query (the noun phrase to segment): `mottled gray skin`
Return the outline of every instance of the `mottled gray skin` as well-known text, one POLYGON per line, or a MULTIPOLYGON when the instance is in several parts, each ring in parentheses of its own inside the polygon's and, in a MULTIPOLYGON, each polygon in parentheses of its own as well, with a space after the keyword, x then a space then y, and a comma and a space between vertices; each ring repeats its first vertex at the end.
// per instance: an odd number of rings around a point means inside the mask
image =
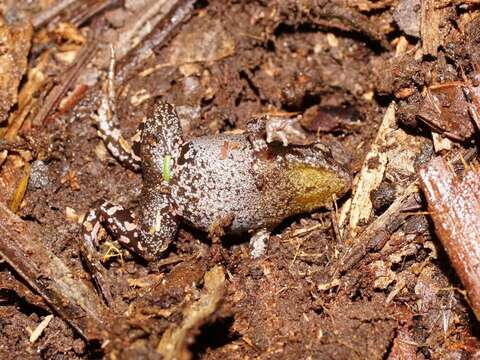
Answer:
MULTIPOLYGON (((234 215, 229 231, 236 232, 266 228, 270 229, 277 225, 287 217, 306 210, 295 204, 294 199, 296 190, 284 173, 289 162, 309 163, 319 166, 329 167, 333 171, 342 171, 335 162, 328 162, 320 151, 316 152, 311 148, 291 147, 285 150, 280 146, 269 146, 265 149, 255 150, 248 133, 241 135, 221 135, 201 137, 185 144, 173 166, 174 177, 171 184, 171 195, 177 214, 199 229, 206 231, 219 220, 234 215)), ((344 172, 345 181, 347 184, 348 176, 344 172)), ((318 207, 325 205, 326 203, 319 203, 318 207)))
MULTIPOLYGON (((228 232, 239 232, 263 229, 271 229, 290 216, 315 210, 332 202, 334 196, 340 197, 350 188, 351 177, 339 164, 334 161, 324 147, 319 144, 307 146, 284 146, 276 143, 267 145, 262 126, 253 126, 251 130, 239 135, 227 134, 200 137, 184 143, 178 117, 173 106, 163 102, 157 102, 152 108, 142 130, 139 157, 135 154, 128 160, 139 158, 143 175, 143 185, 141 205, 142 213, 139 224, 123 208, 109 203, 87 219, 88 228, 98 228, 98 223, 105 225, 122 243, 149 259, 162 253, 177 234, 178 224, 182 220, 203 231, 210 231, 219 224, 223 224, 228 232), (118 211, 122 219, 113 219, 118 211), (229 219, 225 225, 224 219, 229 219)), ((84 231, 86 240, 97 235, 90 231, 84 231)))

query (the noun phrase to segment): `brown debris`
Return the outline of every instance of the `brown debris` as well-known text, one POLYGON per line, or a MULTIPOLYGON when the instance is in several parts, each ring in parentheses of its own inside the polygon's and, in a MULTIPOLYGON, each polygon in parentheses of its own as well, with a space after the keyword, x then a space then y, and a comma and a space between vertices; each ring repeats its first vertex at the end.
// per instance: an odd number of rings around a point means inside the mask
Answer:
POLYGON ((370 197, 371 192, 379 186, 383 178, 388 158, 386 153, 381 150, 381 147, 386 141, 388 134, 391 133, 396 125, 395 112, 395 104, 392 103, 389 107, 385 114, 375 140, 372 144, 371 148, 364 161, 361 171, 355 181, 350 209, 349 224, 349 233, 351 238, 354 238, 358 231, 358 227, 361 223, 366 221, 370 218, 373 207, 370 197))
POLYGON ((340 273, 344 273, 357 266, 360 261, 371 251, 377 251, 382 248, 393 233, 411 214, 402 211, 402 209, 417 205, 417 201, 415 196, 418 192, 418 186, 417 182, 412 182, 404 191, 390 206, 386 211, 367 227, 355 241, 355 245, 348 250, 339 264, 337 271, 340 273))
POLYGON ((396 336, 393 346, 390 354, 387 360, 416 360, 416 349, 418 345, 412 339, 411 335, 407 329, 403 328, 398 332, 397 338, 396 336))
POLYGON ((467 168, 462 180, 453 172, 443 158, 435 158, 420 173, 422 189, 427 199, 429 211, 435 225, 435 230, 447 253, 453 266, 466 289, 469 302, 476 316, 480 319, 480 242, 480 201, 478 195, 480 191, 480 173, 478 167, 467 168))
POLYGON ((463 88, 465 84, 461 82, 451 82, 432 86, 428 88, 423 103, 418 112, 418 116, 430 126, 434 129, 443 133, 447 136, 455 140, 465 140, 471 137, 474 133, 475 129, 470 116, 469 110, 470 104, 465 97, 463 88))
POLYGON ((38 126, 43 124, 50 113, 55 110, 62 97, 78 77, 81 71, 92 57, 95 53, 96 43, 92 41, 85 45, 75 58, 75 61, 70 68, 61 77, 58 85, 55 85, 46 98, 44 103, 32 121, 33 124, 38 126))
MULTIPOLYGON (((29 303, 33 305, 44 309, 48 309, 47 305, 42 297, 32 292, 26 285, 19 281, 13 276, 7 272, 0 272, 0 290, 6 290, 14 292, 17 296, 22 298, 29 303)), ((4 299, 7 297, 2 294, 2 298, 4 299)))
POLYGON ((36 67, 29 69, 27 75, 27 80, 20 91, 17 110, 10 114, 8 127, 5 132, 4 136, 5 140, 11 142, 15 140, 18 132, 21 128, 27 119, 37 107, 38 100, 37 98, 37 94, 43 86, 45 86, 46 77, 45 72, 48 62, 48 55, 46 52, 45 55, 41 56, 39 62, 36 67))
POLYGON ((28 22, 18 22, 10 24, 0 17, 0 124, 7 118, 10 109, 18 100, 18 90, 20 82, 27 68, 27 57, 30 50, 32 34, 32 25, 28 22))
POLYGON ((217 61, 232 55, 235 50, 235 44, 233 39, 227 30, 222 25, 220 21, 215 21, 214 23, 207 24, 200 19, 195 19, 198 25, 191 28, 193 32, 183 32, 177 36, 172 43, 168 57, 168 63, 174 66, 180 66, 184 64, 199 62, 208 62, 217 61))
POLYGON ((438 48, 441 43, 439 29, 442 18, 443 13, 441 9, 436 8, 436 0, 422 0, 421 5, 421 19, 420 30, 422 42, 422 46, 424 54, 428 54, 435 57, 437 56, 438 48))
POLYGON ((15 191, 12 199, 9 205, 10 210, 14 213, 16 213, 19 209, 23 200, 28 185, 30 174, 30 167, 28 163, 25 163, 24 168, 24 173, 15 191))
POLYGON ((128 49, 125 53, 130 55, 127 60, 123 62, 119 61, 120 70, 117 74, 117 81, 120 85, 137 69, 139 65, 143 63, 152 53, 152 49, 160 46, 170 39, 180 25, 190 18, 193 12, 195 0, 177 0, 168 2, 168 11, 164 10, 161 15, 154 18, 154 22, 150 21, 146 24, 152 31, 142 34, 143 42, 137 45, 136 43, 130 44, 134 47, 128 49))
POLYGON ((327 29, 337 29, 342 31, 357 32, 362 34, 378 42, 387 49, 390 46, 384 38, 380 24, 372 20, 349 5, 348 2, 340 1, 317 1, 307 0, 309 1, 299 2, 285 1, 285 7, 282 11, 290 11, 291 13, 300 12, 309 12, 309 17, 313 23, 327 29), (294 7, 291 3, 295 3, 294 7))
POLYGON ((327 132, 338 131, 343 129, 356 128, 361 125, 358 121, 360 117, 354 108, 350 107, 315 106, 308 108, 300 119, 300 123, 307 129, 312 132, 327 132))
POLYGON ((4 205, 0 204, 0 231, 3 235, 0 239, 0 254, 19 275, 66 321, 72 325, 79 333, 87 339, 99 339, 106 335, 101 333, 106 328, 109 311, 104 306, 94 292, 56 256, 44 246, 42 240, 38 236, 38 232, 33 229, 7 209, 4 205))
POLYGON ((43 11, 37 14, 33 17, 32 21, 34 28, 38 28, 42 26, 50 20, 68 7, 72 4, 76 2, 76 0, 61 0, 50 6, 49 6, 43 11))
POLYGON ((188 346, 194 333, 217 309, 224 295, 225 289, 225 277, 223 267, 217 266, 207 272, 204 277, 204 286, 205 290, 198 300, 183 310, 183 320, 179 327, 173 326, 165 331, 158 345, 157 350, 165 360, 182 359, 188 359, 191 357, 188 350, 188 346))
MULTIPOLYGON (((355 244, 346 251, 334 272, 342 274, 347 272, 358 266, 369 252, 376 252, 383 248, 394 232, 409 218, 417 213, 413 213, 408 209, 418 209, 420 205, 419 190, 419 182, 416 178, 398 194, 397 197, 385 212, 384 212, 364 229, 362 233, 355 239, 355 244)), ((452 161, 456 162, 461 161, 468 161, 475 155, 475 150, 470 150, 452 155, 452 161)), ((404 241, 409 241, 406 237, 404 241)))

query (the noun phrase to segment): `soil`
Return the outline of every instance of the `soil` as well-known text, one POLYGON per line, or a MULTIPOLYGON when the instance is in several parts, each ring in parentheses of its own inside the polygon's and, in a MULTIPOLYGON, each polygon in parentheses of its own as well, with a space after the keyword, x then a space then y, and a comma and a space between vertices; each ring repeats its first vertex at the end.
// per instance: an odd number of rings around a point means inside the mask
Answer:
MULTIPOLYGON (((422 207, 392 230, 385 246, 372 247, 357 265, 345 271, 338 270, 356 243, 338 216, 352 197, 354 189, 328 209, 287 219, 272 232, 265 255, 252 259, 248 234, 212 239, 195 229, 182 224, 178 237, 161 259, 148 263, 122 249, 104 263, 113 300, 108 335, 97 341, 87 341, 41 298, 16 269, 0 257, 0 359, 160 358, 156 348, 166 331, 180 326, 189 306, 202 296, 205 273, 220 263, 226 275, 224 293, 217 308, 187 331, 183 356, 199 359, 249 358, 302 359, 447 359, 466 359, 474 356, 480 345, 478 323, 463 294, 462 287, 422 207), (30 333, 51 312, 55 316, 35 342, 29 341, 30 333)), ((372 214, 356 226, 358 235, 394 202, 402 186, 416 179, 418 168, 434 155, 430 123, 418 117, 428 85, 463 80, 474 76, 478 50, 474 45, 478 7, 448 1, 442 9, 438 54, 423 54, 417 19, 415 1, 197 1, 190 17, 177 27, 143 62, 135 58, 139 53, 129 52, 116 66, 120 74, 127 64, 139 63, 118 86, 120 127, 129 139, 147 112, 148 98, 159 96, 177 106, 186 138, 246 128, 250 119, 261 114, 300 114, 303 127, 330 148, 334 157, 355 176, 359 174, 390 102, 397 103, 397 130, 402 131, 404 142, 414 153, 412 170, 390 172, 371 193, 372 214)), ((30 181, 17 213, 25 222, 34 224, 45 246, 94 289, 80 253, 81 227, 78 220, 100 199, 108 199, 138 212, 142 175, 124 168, 106 150, 91 119, 96 110, 108 60, 108 43, 125 35, 121 20, 134 10, 113 4, 74 28, 87 38, 96 31, 95 41, 102 53, 83 66, 102 75, 98 83, 90 86, 71 109, 61 112, 56 104, 42 123, 27 120, 18 131, 0 170, 3 204, 11 201, 24 173, 24 162, 30 163, 30 181), (30 157, 18 151, 23 146, 30 157)), ((46 48, 54 54, 73 40, 52 30, 59 22, 71 20, 72 14, 67 11, 34 30, 34 40, 28 59, 30 68, 37 67, 46 48)), ((15 5, 18 17, 34 16, 45 10, 41 1, 18 1, 15 5)), ((52 55, 44 72, 55 85, 69 68, 52 55)), ((474 129, 460 134, 454 148, 471 147, 474 129)), ((46 100, 46 85, 37 97, 39 110, 46 100)), ((105 233, 102 254, 114 240, 105 233)), ((434 130, 452 132, 452 127, 437 123, 434 130)), ((84 79, 79 79, 68 88, 70 92, 84 79)), ((398 142, 385 147, 397 152, 398 142)))

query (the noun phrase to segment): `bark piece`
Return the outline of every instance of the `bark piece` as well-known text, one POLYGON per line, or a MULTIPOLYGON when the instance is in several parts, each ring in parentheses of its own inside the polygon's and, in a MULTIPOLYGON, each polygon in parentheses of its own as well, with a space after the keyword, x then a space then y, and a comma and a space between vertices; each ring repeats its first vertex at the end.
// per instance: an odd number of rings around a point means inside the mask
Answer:
POLYGON ((106 326, 108 317, 112 315, 92 290, 80 279, 78 274, 71 271, 61 260, 45 247, 36 230, 11 212, 4 205, 0 204, 0 250, 0 254, 13 269, 66 321, 80 333, 86 340, 104 338, 106 326))
POLYGON ((453 266, 466 289, 469 302, 477 318, 480 319, 480 198, 480 173, 478 168, 469 169, 462 179, 458 178, 443 158, 436 158, 425 168, 420 171, 421 187, 428 201, 428 208, 434 223, 436 232, 450 259, 453 266))
POLYGON ((435 7, 436 0, 423 0, 421 7, 421 20, 420 29, 422 41, 422 46, 424 53, 436 57, 440 43, 440 38, 439 29, 441 18, 442 12, 435 7))
POLYGON ((27 57, 30 50, 32 33, 32 27, 30 23, 26 22, 20 22, 9 25, 3 18, 0 18, 0 123, 4 121, 7 117, 10 109, 18 100, 18 88, 21 80, 27 68, 27 57))
POLYGON ((379 129, 375 140, 372 145, 370 150, 366 157, 361 170, 354 187, 350 212, 349 227, 351 238, 354 238, 358 231, 358 227, 361 223, 366 221, 370 218, 373 207, 369 194, 379 186, 383 178, 387 162, 387 155, 381 151, 381 147, 386 141, 387 134, 392 131, 396 125, 395 116, 395 105, 392 103, 387 110, 379 129))

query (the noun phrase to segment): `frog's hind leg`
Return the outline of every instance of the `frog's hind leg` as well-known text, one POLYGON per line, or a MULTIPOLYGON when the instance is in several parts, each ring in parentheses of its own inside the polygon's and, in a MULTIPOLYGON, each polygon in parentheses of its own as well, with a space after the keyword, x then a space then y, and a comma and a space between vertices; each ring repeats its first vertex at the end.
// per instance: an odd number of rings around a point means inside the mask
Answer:
MULTIPOLYGON (((150 115, 140 127, 141 131, 141 146, 140 153, 142 160, 142 166, 144 175, 144 179, 148 180, 155 173, 161 174, 165 175, 165 165, 174 166, 175 162, 179 155, 183 142, 182 131, 179 118, 173 105, 158 99, 152 102, 148 112, 150 115)), ((170 180, 164 176, 164 180, 168 182, 170 180)))
POLYGON ((116 97, 114 83, 115 56, 112 48, 110 65, 108 74, 108 78, 106 90, 102 97, 98 113, 95 119, 98 129, 99 136, 103 139, 105 145, 114 157, 126 167, 132 170, 137 171, 141 169, 141 160, 138 154, 139 145, 138 141, 140 137, 138 133, 134 138, 134 144, 131 146, 123 137, 120 131, 116 105, 116 97))
POLYGON ((117 240, 124 246, 130 250, 144 257, 142 245, 138 245, 142 235, 139 226, 135 223, 135 219, 134 215, 123 207, 115 204, 109 201, 103 201, 96 207, 91 209, 83 222, 82 227, 83 239, 90 251, 95 252, 98 245, 98 233, 102 225, 113 237, 117 240))
POLYGON ((176 165, 180 150, 183 143, 181 126, 177 114, 173 105, 162 101, 156 101, 151 104, 150 115, 141 126, 141 148, 140 152, 142 160, 143 184, 141 205, 142 211, 141 222, 142 228, 147 235, 143 237, 143 245, 149 249, 153 255, 160 255, 175 237, 177 233, 179 220, 175 213, 175 207, 170 193, 172 184, 177 176, 176 165))
POLYGON ((113 203, 109 201, 103 201, 99 206, 89 211, 82 225, 83 239, 90 252, 96 253, 98 244, 98 232, 102 226, 123 246, 147 260, 152 260, 166 250, 167 246, 175 236, 177 231, 177 223, 175 219, 167 214, 167 218, 158 218, 149 230, 144 224, 138 224, 133 213, 122 206, 113 203))
POLYGON ((148 188, 144 187, 142 194, 142 209, 141 226, 142 230, 141 246, 146 249, 152 257, 159 256, 167 249, 169 245, 175 238, 177 234, 179 219, 175 216, 174 208, 168 195, 163 193, 158 187, 148 188))

